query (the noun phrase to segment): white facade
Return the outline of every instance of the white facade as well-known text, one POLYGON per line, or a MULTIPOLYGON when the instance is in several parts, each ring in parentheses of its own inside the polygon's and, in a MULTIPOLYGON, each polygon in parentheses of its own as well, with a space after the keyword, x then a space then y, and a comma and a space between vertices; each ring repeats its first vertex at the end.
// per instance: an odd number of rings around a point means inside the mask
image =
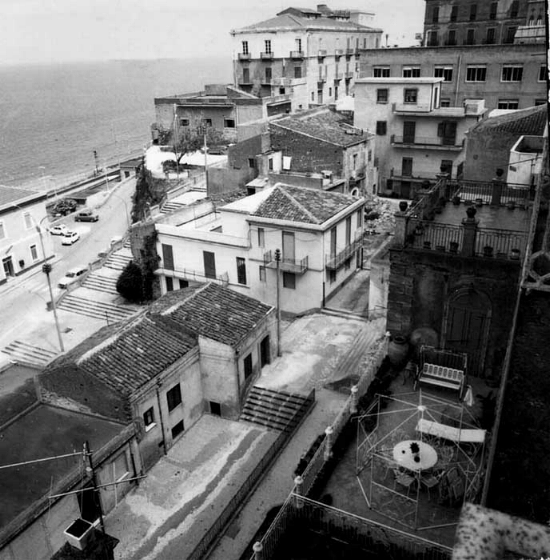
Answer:
POLYGON ((440 99, 442 78, 365 78, 356 82, 354 125, 377 134, 375 152, 378 163, 379 181, 379 192, 386 195, 394 192, 403 197, 410 197, 413 191, 412 184, 434 179, 443 169, 455 178, 460 164, 464 161, 464 139, 466 131, 478 122, 485 112, 483 101, 466 101, 462 107, 440 107, 440 99))
POLYGON ((509 164, 507 172, 507 182, 511 184, 519 184, 527 186, 533 186, 542 170, 542 155, 544 138, 540 136, 525 135, 520 137, 514 146, 510 150, 509 164))
POLYGON ((0 284, 6 282, 9 277, 17 276, 32 267, 39 264, 53 255, 52 241, 46 227, 46 197, 42 194, 38 194, 0 186, 0 251, 2 262, 0 269, 0 284), (27 193, 27 196, 21 196, 20 192, 27 193), (11 200, 3 204, 2 200, 11 200))
MULTIPOLYGON (((185 282, 215 280, 235 290, 273 306, 277 306, 277 274, 275 250, 281 251, 279 284, 281 309, 295 314, 322 307, 325 301, 361 264, 360 252, 363 230, 363 199, 346 198, 350 201, 346 208, 321 224, 303 223, 290 219, 284 220, 251 215, 281 184, 218 209, 218 213, 178 226, 156 223, 158 255, 172 254, 172 263, 162 258, 157 273, 161 278, 162 294, 171 288, 179 288, 185 282)), ((325 195, 312 189, 299 188, 300 190, 325 195)))

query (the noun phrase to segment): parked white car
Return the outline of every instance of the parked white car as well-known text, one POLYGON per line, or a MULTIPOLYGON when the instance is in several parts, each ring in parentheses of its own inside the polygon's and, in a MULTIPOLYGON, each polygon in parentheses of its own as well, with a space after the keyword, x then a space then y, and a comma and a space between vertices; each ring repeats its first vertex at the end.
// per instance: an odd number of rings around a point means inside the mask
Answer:
POLYGON ((81 267, 76 267, 68 271, 63 278, 61 278, 58 284, 58 287, 63 289, 67 287, 75 282, 84 274, 88 271, 88 267, 80 266, 81 267))
POLYGON ((80 237, 79 233, 75 231, 68 231, 64 236, 61 242, 62 245, 71 245, 78 241, 80 237))
POLYGON ((62 224, 61 224, 53 226, 50 230, 49 229, 51 235, 60 235, 64 236, 69 230, 66 225, 62 224))

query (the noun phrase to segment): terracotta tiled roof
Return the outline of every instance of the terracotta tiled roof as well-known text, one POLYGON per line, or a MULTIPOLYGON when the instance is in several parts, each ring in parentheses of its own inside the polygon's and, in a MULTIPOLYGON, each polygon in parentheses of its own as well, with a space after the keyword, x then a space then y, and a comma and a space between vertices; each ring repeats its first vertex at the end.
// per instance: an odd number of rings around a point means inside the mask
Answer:
POLYGON ((164 316, 192 332, 230 346, 235 346, 246 336, 254 330, 255 326, 271 311, 272 307, 257 300, 216 284, 210 283, 204 286, 177 291, 162 297, 154 304, 153 308, 164 316))
POLYGON ((118 324, 104 328, 93 336, 50 364, 45 371, 46 375, 59 367, 76 367, 100 380, 120 395, 125 396, 129 395, 155 377, 195 347, 197 343, 196 337, 184 331, 168 319, 164 317, 148 313, 118 324))
MULTIPOLYGON (((274 121, 270 123, 270 128, 279 127, 291 130, 297 133, 301 133, 336 145, 344 147, 364 141, 369 138, 369 133, 351 126, 350 119, 346 116, 327 109, 321 110, 315 109, 315 110, 297 114, 274 121)), ((279 148, 273 144, 274 149, 279 148)))
POLYGON ((302 187, 297 187, 279 184, 273 188, 271 193, 252 215, 259 217, 313 224, 321 224, 328 220, 357 201, 353 196, 302 187))
POLYGON ((489 118, 482 121, 472 130, 476 132, 486 131, 492 133, 501 133, 503 132, 519 136, 524 135, 532 135, 541 136, 544 132, 547 121, 547 108, 545 104, 540 106, 532 107, 526 109, 515 111, 511 113, 489 118))

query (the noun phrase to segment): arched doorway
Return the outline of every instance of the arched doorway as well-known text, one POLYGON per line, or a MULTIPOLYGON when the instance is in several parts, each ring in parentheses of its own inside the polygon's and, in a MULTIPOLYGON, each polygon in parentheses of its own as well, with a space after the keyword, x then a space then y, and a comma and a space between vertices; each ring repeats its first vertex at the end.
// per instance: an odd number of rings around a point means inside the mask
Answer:
POLYGON ((445 348, 467 353, 468 357, 468 374, 478 377, 485 377, 484 372, 485 357, 487 352, 488 336, 492 311, 490 300, 486 295, 469 286, 457 289, 448 299, 445 309, 445 313, 442 346, 445 348))

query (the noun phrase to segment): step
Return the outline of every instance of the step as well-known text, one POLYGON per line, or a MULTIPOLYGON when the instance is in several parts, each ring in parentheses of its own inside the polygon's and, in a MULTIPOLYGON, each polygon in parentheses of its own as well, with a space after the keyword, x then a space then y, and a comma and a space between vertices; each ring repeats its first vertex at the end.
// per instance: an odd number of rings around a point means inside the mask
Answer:
POLYGON ((134 314, 140 309, 135 307, 126 307, 120 306, 110 303, 91 300, 68 294, 57 308, 67 311, 94 318, 105 320, 113 320, 118 321, 134 314))
POLYGON ((249 396, 259 399, 264 399, 267 401, 275 401, 281 404, 285 403, 289 406, 293 406, 296 409, 302 406, 307 399, 304 397, 299 396, 275 395, 271 393, 251 391, 249 396))
POLYGON ((268 401, 260 399, 256 399, 253 395, 250 395, 245 406, 248 405, 255 408, 263 407, 265 409, 274 411, 279 412, 279 411, 284 412, 286 416, 291 417, 298 411, 300 410, 300 407, 287 407, 284 403, 280 403, 276 401, 268 401))
POLYGON ((326 307, 321 309, 321 314, 338 317, 349 319, 352 319, 364 322, 369 322, 368 315, 364 315, 345 310, 338 309, 326 307))
POLYGON ((290 393, 283 390, 275 390, 261 386, 255 386, 251 389, 251 393, 255 392, 259 392, 267 394, 271 394, 278 397, 282 397, 283 396, 294 400, 299 403, 303 403, 307 400, 307 396, 302 395, 297 393, 290 393))
POLYGON ((48 363, 57 356, 57 352, 39 347, 19 340, 14 340, 3 349, 2 352, 8 355, 17 362, 25 363, 42 366, 48 363))
POLYGON ((117 278, 107 277, 97 274, 92 274, 86 278, 82 285, 84 287, 95 290, 113 294, 118 294, 117 290, 116 290, 117 278))

